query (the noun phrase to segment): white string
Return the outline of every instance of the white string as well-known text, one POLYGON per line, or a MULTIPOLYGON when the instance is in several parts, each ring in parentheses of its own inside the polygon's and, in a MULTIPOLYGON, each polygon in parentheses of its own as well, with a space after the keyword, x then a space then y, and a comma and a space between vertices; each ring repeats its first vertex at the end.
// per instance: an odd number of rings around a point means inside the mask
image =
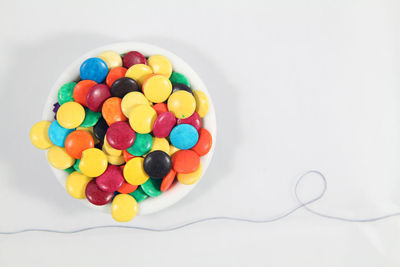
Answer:
POLYGON ((256 219, 241 217, 221 216, 207 217, 190 221, 188 222, 178 224, 174 226, 157 228, 137 226, 115 225, 101 225, 82 228, 71 230, 62 230, 42 228, 30 228, 13 231, 4 231, 0 232, 0 235, 10 235, 28 232, 43 232, 65 234, 72 234, 92 230, 109 228, 132 229, 155 232, 167 232, 176 230, 204 222, 220 220, 231 221, 254 223, 265 223, 274 222, 285 218, 302 208, 313 214, 324 218, 348 222, 355 222, 364 223, 377 221, 387 219, 393 217, 400 216, 400 212, 386 214, 381 216, 366 218, 350 218, 330 215, 316 211, 310 208, 309 205, 321 199, 327 191, 327 181, 325 176, 320 171, 314 170, 310 170, 301 175, 297 180, 294 188, 294 192, 298 205, 291 209, 280 215, 263 219, 256 219), (306 176, 311 174, 317 174, 323 183, 323 187, 322 190, 318 196, 308 201, 304 202, 300 199, 298 189, 300 184, 306 176))

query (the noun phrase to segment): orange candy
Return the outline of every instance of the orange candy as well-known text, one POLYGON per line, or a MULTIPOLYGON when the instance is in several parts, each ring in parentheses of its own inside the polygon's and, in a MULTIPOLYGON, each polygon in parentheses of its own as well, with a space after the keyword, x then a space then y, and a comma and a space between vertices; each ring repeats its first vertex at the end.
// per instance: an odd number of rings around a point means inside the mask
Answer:
POLYGON ((196 152, 199 156, 203 156, 207 154, 210 150, 212 146, 212 137, 209 131, 204 128, 201 128, 199 131, 199 138, 197 144, 193 147, 190 149, 196 152))
POLYGON ((88 92, 91 87, 97 84, 95 81, 89 80, 82 80, 75 85, 73 92, 73 96, 74 100, 82 105, 87 107, 86 96, 88 92))
POLYGON ((125 77, 125 75, 127 71, 127 69, 123 67, 117 67, 112 69, 111 69, 108 74, 106 78, 106 83, 110 88, 113 83, 114 81, 120 78, 125 77))
POLYGON ((117 97, 112 97, 107 99, 104 103, 102 107, 102 113, 103 117, 107 123, 109 125, 110 125, 116 122, 122 121, 126 121, 127 119, 123 113, 121 107, 121 98, 117 97))
POLYGON ((166 103, 158 103, 152 106, 155 111, 156 111, 157 115, 157 116, 164 112, 168 112, 168 108, 166 103))
POLYGON ((74 131, 68 135, 65 141, 65 149, 67 153, 68 154, 72 157, 76 159, 80 159, 84 150, 95 147, 94 146, 94 140, 92 136, 89 132, 81 130, 78 130, 74 131))
POLYGON ((124 181, 122 186, 117 190, 118 192, 123 194, 127 194, 131 193, 137 189, 138 185, 132 185, 128 183, 125 181, 124 181))
POLYGON ((196 171, 198 168, 200 163, 200 159, 199 155, 195 152, 191 150, 178 150, 172 157, 172 162, 173 168, 176 172, 181 173, 190 173, 196 171))
POLYGON ((123 152, 122 152, 125 162, 127 162, 131 159, 135 157, 136 156, 131 155, 127 150, 123 150, 123 152))
POLYGON ((172 185, 176 175, 176 171, 175 173, 174 169, 170 169, 172 170, 163 178, 160 188, 161 191, 164 192, 168 190, 171 186, 172 185))

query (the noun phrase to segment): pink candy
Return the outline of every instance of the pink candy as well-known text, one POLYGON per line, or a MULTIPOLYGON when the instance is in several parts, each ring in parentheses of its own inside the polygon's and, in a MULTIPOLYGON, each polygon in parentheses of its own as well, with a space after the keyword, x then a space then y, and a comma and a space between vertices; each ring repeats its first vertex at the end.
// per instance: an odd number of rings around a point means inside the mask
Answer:
POLYGON ((178 119, 177 122, 178 126, 180 124, 189 124, 196 128, 197 131, 199 131, 201 127, 201 119, 197 112, 194 112, 190 117, 183 119, 178 119))
POLYGON ((114 193, 112 192, 106 192, 101 190, 97 185, 95 179, 93 179, 87 184, 85 192, 87 198, 89 202, 95 205, 104 205, 110 202, 112 199, 114 193))
POLYGON ((112 147, 119 150, 125 150, 132 146, 134 142, 135 138, 135 133, 127 122, 116 122, 112 124, 111 124, 107 131, 106 135, 107 141, 111 147, 112 147))
POLYGON ((99 189, 106 192, 112 192, 116 191, 121 187, 124 182, 124 179, 121 168, 118 166, 112 165, 108 165, 107 169, 106 170, 103 174, 96 178, 96 183, 99 189))
POLYGON ((103 104, 111 95, 109 88, 105 85, 103 84, 96 84, 90 88, 86 96, 87 105, 89 109, 95 112, 100 112, 103 104))
POLYGON ((156 137, 163 138, 168 137, 172 129, 176 124, 176 120, 175 115, 171 112, 163 112, 157 117, 154 123, 153 132, 154 136, 156 137))

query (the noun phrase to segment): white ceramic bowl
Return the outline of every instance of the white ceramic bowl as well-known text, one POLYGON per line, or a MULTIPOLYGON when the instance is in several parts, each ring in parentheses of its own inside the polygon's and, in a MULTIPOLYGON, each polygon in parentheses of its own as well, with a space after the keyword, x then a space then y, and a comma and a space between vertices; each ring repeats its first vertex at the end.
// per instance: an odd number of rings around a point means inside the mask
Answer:
MULTIPOLYGON (((184 74, 191 83, 191 88, 202 90, 208 96, 210 103, 210 108, 209 113, 202 119, 203 127, 210 131, 213 138, 213 144, 209 153, 201 158, 203 169, 203 177, 212 158, 216 141, 216 119, 215 112, 212 100, 204 83, 193 69, 183 60, 171 52, 156 46, 144 43, 132 42, 125 42, 121 43, 116 43, 97 48, 87 53, 72 63, 60 76, 50 91, 43 110, 42 120, 54 120, 53 108, 53 104, 57 102, 57 94, 60 87, 65 83, 78 80, 79 76, 79 69, 82 62, 88 58, 97 56, 102 52, 106 50, 113 50, 120 54, 135 50, 140 52, 147 57, 152 55, 159 54, 166 56, 171 62, 174 71, 184 74)), ((166 208, 172 205, 181 199, 193 189, 198 182, 192 185, 184 185, 177 182, 166 192, 155 198, 149 198, 139 203, 138 210, 138 215, 150 214, 166 208)), ((68 176, 67 172, 56 169, 49 165, 61 185, 65 188, 65 182, 68 176)), ((87 201, 87 199, 83 199, 79 200, 86 205, 99 210, 110 213, 111 211, 111 204, 100 206, 96 206, 87 201)))

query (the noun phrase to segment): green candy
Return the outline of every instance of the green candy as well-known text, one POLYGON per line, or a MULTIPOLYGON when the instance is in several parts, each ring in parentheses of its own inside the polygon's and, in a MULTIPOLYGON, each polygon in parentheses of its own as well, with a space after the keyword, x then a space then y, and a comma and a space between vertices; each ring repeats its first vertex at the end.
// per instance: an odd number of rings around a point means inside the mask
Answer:
POLYGON ((140 202, 148 198, 149 196, 143 191, 141 187, 139 187, 133 192, 128 194, 135 198, 136 201, 139 202, 140 202))
POLYGON ((162 183, 162 179, 157 179, 149 178, 145 183, 141 185, 142 190, 148 195, 152 197, 156 197, 160 195, 162 193, 160 189, 161 183, 162 183))
POLYGON ((72 167, 70 167, 64 170, 65 171, 70 174, 76 170, 72 167))
POLYGON ((80 127, 82 127, 86 128, 94 126, 99 120, 102 114, 100 113, 102 112, 94 112, 91 110, 85 107, 85 118, 80 127))
POLYGON ((189 88, 190 86, 190 84, 188 80, 183 74, 176 72, 172 72, 172 73, 169 79, 172 84, 177 83, 181 83, 187 85, 189 88))
POLYGON ((74 164, 71 168, 75 169, 73 170, 76 171, 81 172, 79 168, 80 160, 81 159, 77 159, 74 164))
POLYGON ((75 82, 70 82, 65 84, 59 89, 58 94, 58 101, 60 105, 65 104, 63 103, 74 101, 73 95, 73 91, 76 84, 75 82))
POLYGON ((129 153, 135 156, 141 156, 147 153, 151 150, 153 142, 153 139, 151 135, 149 134, 142 134, 136 133, 135 138, 134 144, 129 148, 127 150, 129 153))

